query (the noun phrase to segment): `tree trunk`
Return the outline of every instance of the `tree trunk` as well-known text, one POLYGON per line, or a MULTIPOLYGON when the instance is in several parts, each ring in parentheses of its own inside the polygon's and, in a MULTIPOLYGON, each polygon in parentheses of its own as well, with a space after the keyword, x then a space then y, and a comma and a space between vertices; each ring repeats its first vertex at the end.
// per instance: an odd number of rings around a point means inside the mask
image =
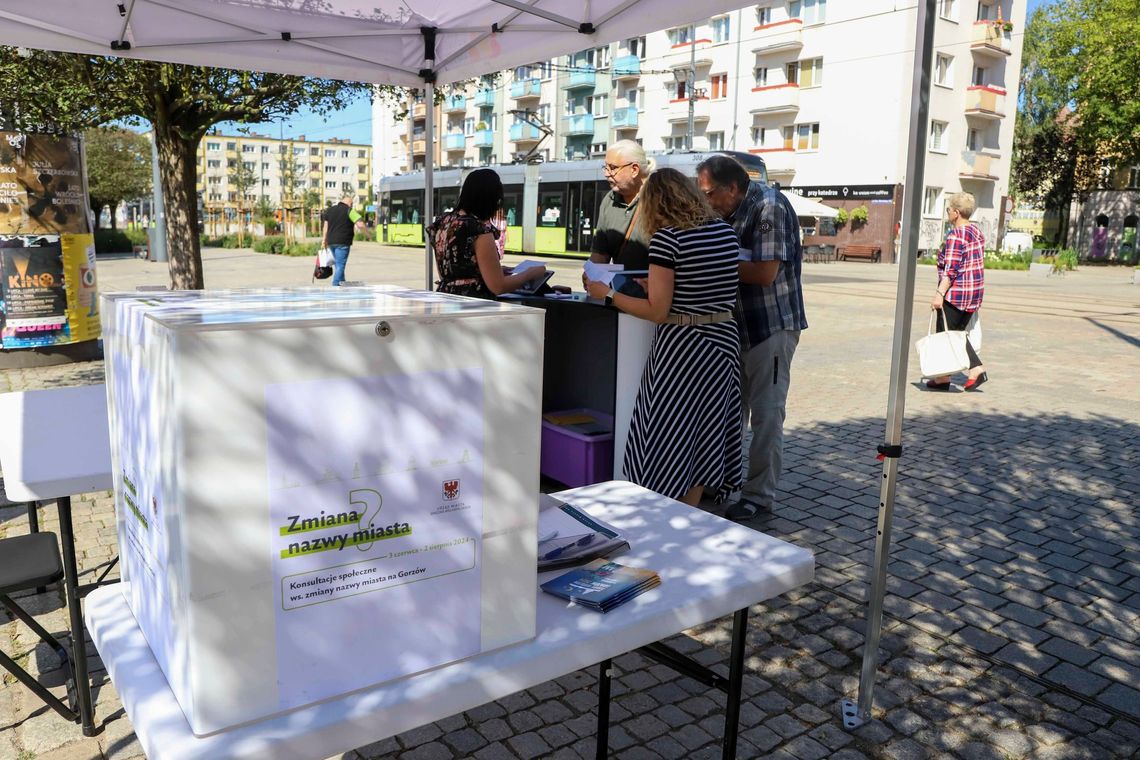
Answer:
POLYGON ((205 288, 200 248, 196 185, 195 141, 187 140, 168 127, 158 124, 155 129, 161 182, 165 207, 167 250, 172 289, 196 290, 205 288))

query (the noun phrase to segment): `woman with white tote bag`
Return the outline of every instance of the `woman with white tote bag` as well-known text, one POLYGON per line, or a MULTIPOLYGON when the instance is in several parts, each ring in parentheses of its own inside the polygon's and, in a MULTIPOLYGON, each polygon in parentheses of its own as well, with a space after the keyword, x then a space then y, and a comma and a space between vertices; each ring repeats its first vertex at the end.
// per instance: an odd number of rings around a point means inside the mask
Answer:
MULTIPOLYGON (((952 195, 948 200, 947 215, 952 227, 937 257, 938 282, 936 292, 931 301, 932 310, 941 310, 943 318, 936 320, 938 331, 964 331, 982 304, 984 288, 984 238, 978 227, 969 221, 977 206, 973 194, 962 192, 952 195)), ((968 378, 963 390, 974 391, 989 379, 985 367, 968 338, 965 346, 969 361, 968 378)), ((950 390, 950 375, 929 378, 925 387, 934 390, 950 390)))

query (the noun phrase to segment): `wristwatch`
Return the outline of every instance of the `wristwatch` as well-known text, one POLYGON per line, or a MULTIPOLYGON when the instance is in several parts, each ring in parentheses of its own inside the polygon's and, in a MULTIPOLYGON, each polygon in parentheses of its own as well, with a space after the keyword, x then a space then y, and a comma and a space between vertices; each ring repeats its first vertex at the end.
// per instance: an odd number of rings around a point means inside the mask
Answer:
POLYGON ((604 303, 607 307, 613 305, 613 301, 616 291, 611 287, 608 292, 604 298, 604 303))

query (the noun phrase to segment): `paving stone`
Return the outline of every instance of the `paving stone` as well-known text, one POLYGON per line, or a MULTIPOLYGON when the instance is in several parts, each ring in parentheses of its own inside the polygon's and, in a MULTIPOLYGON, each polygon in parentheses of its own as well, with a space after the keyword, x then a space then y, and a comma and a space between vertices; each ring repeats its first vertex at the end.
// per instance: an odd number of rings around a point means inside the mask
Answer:
POLYGON ((1097 695, 1098 700, 1105 704, 1120 710, 1134 718, 1140 719, 1140 691, 1123 684, 1112 684, 1104 691, 1097 695))
POLYGON ((1048 680, 1064 685, 1086 696, 1092 696, 1098 693, 1109 684, 1108 680, 1067 662, 1062 662, 1045 673, 1044 677, 1048 680))
POLYGON ((801 735, 787 743, 783 748, 787 752, 800 760, 822 760, 830 755, 830 750, 822 744, 809 736, 805 735, 801 735))
POLYGON ((454 756, 449 748, 439 741, 433 741, 418 746, 401 754, 401 760, 453 760, 454 756))
POLYGON ((926 756, 926 751, 922 746, 913 740, 904 738, 893 741, 886 745, 883 749, 884 756, 893 760, 925 760, 926 756))
POLYGON ((796 736, 806 731, 807 727, 805 724, 789 715, 779 715, 764 722, 763 724, 786 739, 796 736))

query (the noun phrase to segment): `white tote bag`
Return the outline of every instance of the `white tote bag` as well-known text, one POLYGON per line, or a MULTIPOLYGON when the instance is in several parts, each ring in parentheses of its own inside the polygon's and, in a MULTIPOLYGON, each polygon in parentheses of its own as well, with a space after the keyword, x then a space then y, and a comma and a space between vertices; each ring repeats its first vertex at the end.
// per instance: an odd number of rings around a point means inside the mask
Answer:
POLYGON ((319 267, 329 267, 334 266, 335 258, 330 248, 320 248, 317 253, 319 267))
POLYGON ((980 317, 980 309, 973 312, 966 328, 967 335, 970 344, 975 351, 980 351, 982 347, 982 325, 980 317))
MULTIPOLYGON (((951 331, 935 332, 935 315, 932 310, 927 335, 916 342, 922 376, 928 378, 953 374, 968 369, 970 364, 966 348, 967 333, 963 331, 951 331)), ((945 317, 942 310, 936 310, 944 328, 945 328, 945 317)))

